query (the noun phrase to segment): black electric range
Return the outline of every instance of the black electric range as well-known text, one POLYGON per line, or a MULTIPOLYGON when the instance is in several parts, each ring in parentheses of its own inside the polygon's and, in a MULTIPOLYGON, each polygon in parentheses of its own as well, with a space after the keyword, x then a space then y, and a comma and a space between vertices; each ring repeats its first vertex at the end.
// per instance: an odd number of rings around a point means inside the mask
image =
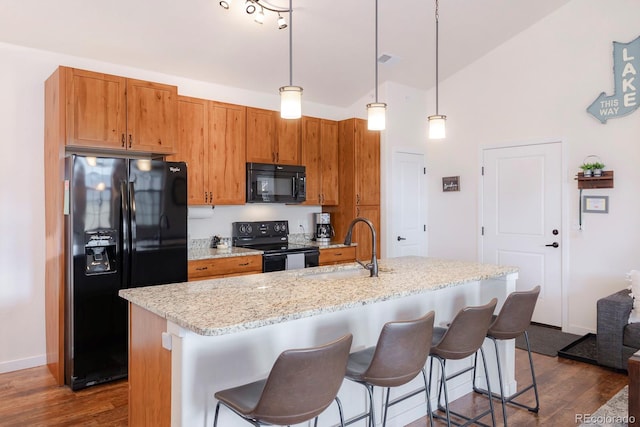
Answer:
POLYGON ((319 251, 318 247, 301 244, 288 243, 289 227, 287 219, 277 221, 247 222, 232 222, 232 242, 233 246, 259 250, 263 252, 263 272, 267 272, 310 267, 318 266, 319 260, 319 251))

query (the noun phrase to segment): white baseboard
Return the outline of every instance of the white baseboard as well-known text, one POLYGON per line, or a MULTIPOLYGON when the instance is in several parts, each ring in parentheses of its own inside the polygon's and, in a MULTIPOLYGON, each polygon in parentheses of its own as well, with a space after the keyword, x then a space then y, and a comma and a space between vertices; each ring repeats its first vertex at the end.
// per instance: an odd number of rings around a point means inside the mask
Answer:
POLYGON ((41 355, 28 358, 10 361, 0 362, 0 374, 3 373, 11 372, 34 367, 41 366, 46 364, 46 355, 41 355))

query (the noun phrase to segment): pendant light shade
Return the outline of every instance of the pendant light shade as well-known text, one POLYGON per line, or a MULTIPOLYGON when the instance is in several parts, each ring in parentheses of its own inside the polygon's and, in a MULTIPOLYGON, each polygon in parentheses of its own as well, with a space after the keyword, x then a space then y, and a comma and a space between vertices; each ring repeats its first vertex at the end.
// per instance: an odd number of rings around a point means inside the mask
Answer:
POLYGON ((436 114, 434 115, 428 116, 428 124, 429 128, 428 135, 429 139, 444 139, 446 135, 446 116, 439 114, 438 110, 439 92, 438 88, 439 72, 439 64, 438 60, 439 46, 439 5, 438 0, 435 0, 435 16, 436 38, 436 56, 435 60, 436 68, 436 84, 435 88, 436 92, 436 114))
POLYGON ((289 86, 284 86, 279 89, 281 98, 281 118, 286 119, 298 119, 302 117, 301 108, 301 99, 303 90, 302 87, 293 85, 293 66, 292 33, 293 23, 292 14, 293 16, 292 0, 289 0, 289 72, 289 86))
POLYGON ((286 119, 296 119, 301 118, 301 99, 303 90, 302 87, 296 86, 284 86, 279 89, 281 98, 281 118, 286 119))
POLYGON ((429 134, 428 133, 429 139, 442 139, 446 137, 446 129, 445 125, 446 121, 446 116, 442 115, 432 115, 428 116, 429 134))
POLYGON ((368 119, 368 130, 384 130, 386 126, 386 103, 371 103, 367 105, 368 119))

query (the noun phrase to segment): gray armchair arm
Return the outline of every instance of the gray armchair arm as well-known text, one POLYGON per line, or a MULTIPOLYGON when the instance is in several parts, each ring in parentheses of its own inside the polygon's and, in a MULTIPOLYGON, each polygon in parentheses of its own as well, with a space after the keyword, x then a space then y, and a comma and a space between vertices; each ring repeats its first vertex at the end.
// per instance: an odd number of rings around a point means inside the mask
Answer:
POLYGON ((620 369, 624 369, 626 364, 623 358, 623 336, 625 327, 628 323, 628 319, 633 306, 633 300, 629 295, 629 290, 625 289, 597 301, 597 360, 599 364, 620 369))

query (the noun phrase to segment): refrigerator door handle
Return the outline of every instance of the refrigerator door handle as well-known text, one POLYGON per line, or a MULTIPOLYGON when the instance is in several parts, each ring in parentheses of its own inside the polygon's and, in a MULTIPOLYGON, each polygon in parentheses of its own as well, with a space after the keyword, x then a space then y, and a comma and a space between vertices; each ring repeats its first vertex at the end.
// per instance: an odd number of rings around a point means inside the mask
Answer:
POLYGON ((129 262, 130 248, 130 232, 129 221, 130 213, 129 208, 127 186, 126 181, 122 180, 120 188, 121 200, 121 219, 122 241, 120 245, 121 257, 123 267, 122 284, 123 289, 130 280, 130 266, 129 262))
POLYGON ((131 216, 131 257, 133 262, 136 251, 136 206, 135 195, 134 182, 129 182, 129 200, 131 216))

